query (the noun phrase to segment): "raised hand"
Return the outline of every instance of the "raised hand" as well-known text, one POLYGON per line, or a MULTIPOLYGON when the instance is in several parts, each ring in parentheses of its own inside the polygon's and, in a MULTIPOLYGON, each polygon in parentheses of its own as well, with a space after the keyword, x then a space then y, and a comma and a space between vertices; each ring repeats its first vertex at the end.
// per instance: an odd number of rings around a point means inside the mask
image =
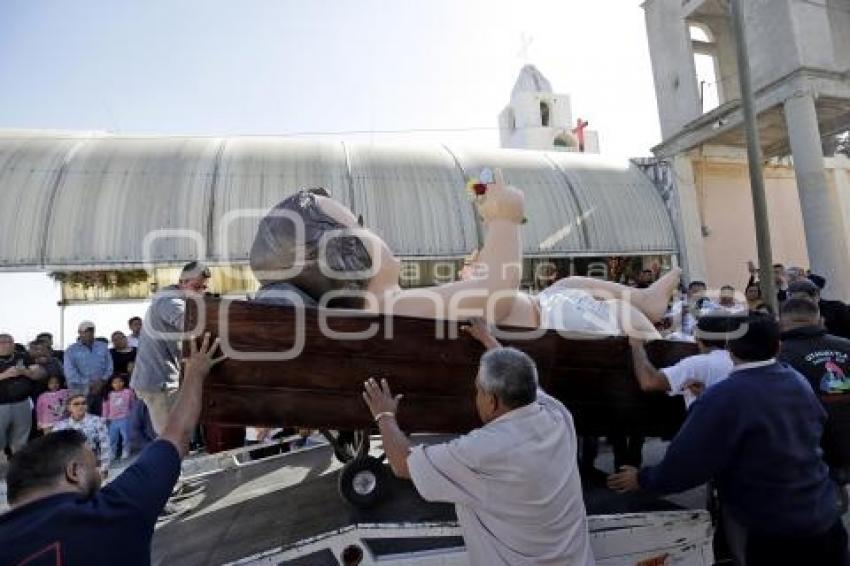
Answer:
POLYGON ((185 374, 200 377, 204 377, 208 374, 212 367, 226 359, 224 355, 216 358, 215 354, 219 347, 219 338, 216 338, 210 345, 210 332, 204 333, 200 348, 195 339, 190 339, 190 355, 185 362, 185 374))
POLYGON ((375 378, 371 378, 364 382, 364 389, 363 396, 364 400, 368 406, 373 417, 382 414, 390 413, 394 415, 397 411, 399 403, 403 396, 400 394, 394 397, 386 379, 381 379, 380 385, 375 378))
POLYGON ((501 170, 497 168, 494 172, 494 179, 492 183, 488 183, 485 194, 476 198, 477 207, 481 216, 485 223, 495 220, 507 220, 519 224, 523 222, 524 217, 524 195, 518 189, 506 185, 501 170))
POLYGON ((481 317, 474 317, 470 320, 470 324, 461 326, 461 330, 467 333, 481 343, 485 348, 490 349, 500 347, 500 344, 493 335, 490 325, 481 317))

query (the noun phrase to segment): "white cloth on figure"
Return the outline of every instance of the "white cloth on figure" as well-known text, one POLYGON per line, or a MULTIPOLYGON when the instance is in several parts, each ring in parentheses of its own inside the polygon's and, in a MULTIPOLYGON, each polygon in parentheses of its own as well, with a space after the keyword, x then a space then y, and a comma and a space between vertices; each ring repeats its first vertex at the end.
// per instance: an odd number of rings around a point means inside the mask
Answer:
POLYGON ((697 398, 685 386, 686 382, 702 382, 706 389, 725 379, 731 372, 734 366, 728 351, 724 349, 716 349, 709 352, 688 357, 681 360, 673 366, 661 369, 670 384, 670 395, 683 395, 686 405, 690 406, 697 398))
POLYGON ((454 502, 471 564, 491 566, 504 565, 568 565, 585 566, 594 564, 589 539, 580 479, 577 467, 575 430, 570 412, 558 401, 538 389, 537 401, 505 414, 476 430, 449 443, 413 447, 407 463, 414 486, 425 500, 454 502))
POLYGON ((542 327, 552 329, 585 332, 602 332, 612 334, 620 334, 621 330, 616 311, 609 302, 596 300, 591 294, 583 290, 551 286, 537 295, 537 300, 540 308, 542 327))

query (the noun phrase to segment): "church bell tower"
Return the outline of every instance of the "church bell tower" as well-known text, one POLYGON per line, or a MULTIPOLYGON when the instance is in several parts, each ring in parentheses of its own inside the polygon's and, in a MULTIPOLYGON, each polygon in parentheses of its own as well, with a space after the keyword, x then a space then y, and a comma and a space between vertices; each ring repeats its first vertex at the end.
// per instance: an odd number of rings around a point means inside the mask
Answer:
POLYGON ((550 83, 534 65, 529 64, 522 68, 513 89, 510 102, 499 115, 500 140, 502 147, 510 148, 598 153, 598 134, 586 129, 587 123, 581 120, 573 121, 569 94, 555 94, 550 83))

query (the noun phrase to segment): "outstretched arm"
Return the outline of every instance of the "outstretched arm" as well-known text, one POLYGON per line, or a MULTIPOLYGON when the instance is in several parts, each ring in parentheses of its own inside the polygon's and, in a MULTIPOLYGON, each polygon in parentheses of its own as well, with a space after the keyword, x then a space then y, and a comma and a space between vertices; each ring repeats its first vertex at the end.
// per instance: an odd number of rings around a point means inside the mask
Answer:
POLYGON ((386 379, 382 379, 380 384, 373 378, 369 378, 364 384, 363 397, 369 408, 381 434, 384 450, 394 474, 399 478, 410 479, 410 475, 407 460, 410 453, 410 442, 397 424, 396 415, 402 395, 393 396, 386 379))
POLYGON ((502 347, 493 334, 489 324, 482 317, 475 317, 470 320, 470 324, 461 327, 462 330, 477 340, 488 350, 496 349, 502 347))
POLYGON ((522 274, 522 255, 520 227, 524 217, 523 194, 516 189, 505 185, 501 173, 497 169, 495 182, 487 185, 487 193, 479 198, 478 209, 487 230, 486 238, 477 260, 476 278, 427 288, 406 290, 398 294, 392 307, 392 312, 396 314, 455 320, 468 317, 471 311, 480 316, 488 316, 488 301, 501 295, 503 300, 493 302, 489 316, 497 320, 504 318, 510 313, 512 302, 504 295, 511 295, 518 289, 522 274))
POLYGON ((199 349, 194 339, 190 339, 191 354, 185 364, 183 382, 181 386, 178 399, 168 416, 161 438, 170 442, 174 445, 181 457, 187 453, 189 440, 198 420, 201 410, 203 382, 213 366, 225 359, 225 357, 213 358, 220 342, 217 337, 210 346, 210 333, 205 333, 202 343, 199 349))
POLYGON ((651 363, 645 350, 643 340, 630 339, 630 343, 634 368, 634 372, 640 386, 643 391, 671 391, 670 383, 666 376, 651 363))

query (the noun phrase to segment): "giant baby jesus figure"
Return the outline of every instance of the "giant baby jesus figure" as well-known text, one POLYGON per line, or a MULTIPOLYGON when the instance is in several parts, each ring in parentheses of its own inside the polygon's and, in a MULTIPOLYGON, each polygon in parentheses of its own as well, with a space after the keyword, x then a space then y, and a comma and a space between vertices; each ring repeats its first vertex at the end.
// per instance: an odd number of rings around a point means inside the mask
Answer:
POLYGON ((273 301, 281 295, 296 293, 308 304, 362 309, 370 312, 452 320, 462 320, 482 315, 497 323, 528 328, 542 327, 570 331, 615 334, 625 333, 646 339, 659 337, 652 323, 664 315, 669 299, 679 282, 679 270, 675 269, 647 289, 634 289, 610 282, 581 277, 570 277, 560 280, 538 295, 532 296, 518 291, 522 261, 520 226, 524 217, 523 194, 506 184, 497 170, 494 182, 487 184, 485 193, 475 200, 486 230, 485 242, 478 256, 474 275, 464 280, 431 287, 402 290, 399 284, 400 262, 381 238, 361 226, 350 210, 327 195, 323 189, 302 190, 276 205, 261 222, 251 252, 251 267, 262 286, 257 299, 273 301))

